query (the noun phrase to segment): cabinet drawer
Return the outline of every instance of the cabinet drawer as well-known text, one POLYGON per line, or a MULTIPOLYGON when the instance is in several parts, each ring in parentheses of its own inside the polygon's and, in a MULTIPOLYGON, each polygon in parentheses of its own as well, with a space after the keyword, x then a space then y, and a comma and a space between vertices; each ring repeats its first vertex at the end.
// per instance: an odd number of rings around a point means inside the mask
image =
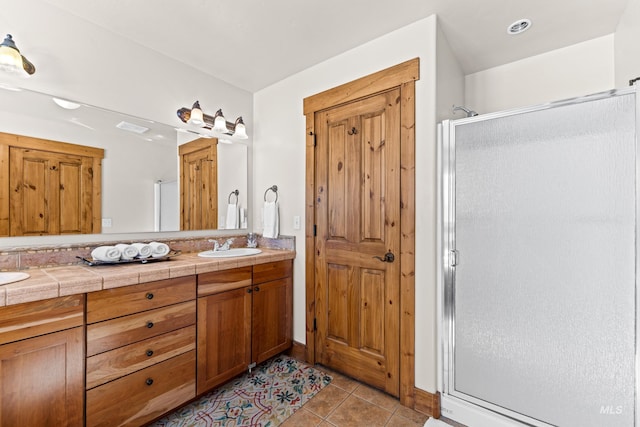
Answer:
POLYGON ((293 260, 288 260, 282 261, 253 265, 253 284, 257 284, 275 280, 291 276, 293 268, 293 260))
POLYGON ((63 297, 8 306, 0 308, 0 344, 3 344, 53 332, 83 325, 84 309, 84 295, 72 295, 74 296, 63 297))
POLYGON ((87 323, 92 323, 173 304, 195 299, 195 275, 158 281, 137 285, 94 292, 87 294, 87 323))
POLYGON ((86 392, 86 427, 102 426, 106 427, 125 426, 140 426, 158 417, 195 397, 195 351, 191 351, 90 390, 86 392))
POLYGON ((196 332, 195 326, 191 326, 154 337, 87 358, 86 364, 86 388, 89 389, 150 366, 189 351, 195 350, 196 332))
POLYGON ((239 268, 199 274, 198 277, 198 296, 202 296, 239 288, 251 285, 252 281, 252 270, 251 266, 239 268))
POLYGON ((93 324, 87 326, 87 356, 91 356, 165 333, 195 324, 196 320, 196 300, 187 302, 131 315, 93 324))

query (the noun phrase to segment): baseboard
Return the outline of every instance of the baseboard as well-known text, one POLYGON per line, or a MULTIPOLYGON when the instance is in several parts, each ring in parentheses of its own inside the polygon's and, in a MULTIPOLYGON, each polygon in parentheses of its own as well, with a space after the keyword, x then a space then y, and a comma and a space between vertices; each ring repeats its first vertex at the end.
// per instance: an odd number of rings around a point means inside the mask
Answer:
POLYGON ((414 396, 415 404, 414 409, 417 411, 429 416, 437 419, 440 418, 440 395, 439 391, 434 394, 425 391, 414 387, 414 396))
POLYGON ((293 341, 292 346, 287 352, 287 354, 295 359, 305 362, 309 362, 307 361, 306 360, 306 345, 295 341, 293 341))

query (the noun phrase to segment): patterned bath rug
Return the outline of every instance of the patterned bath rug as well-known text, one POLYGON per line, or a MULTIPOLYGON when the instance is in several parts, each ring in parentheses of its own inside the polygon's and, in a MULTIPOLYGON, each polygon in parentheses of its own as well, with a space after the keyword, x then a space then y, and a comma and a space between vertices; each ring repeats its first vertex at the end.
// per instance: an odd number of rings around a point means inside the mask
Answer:
POLYGON ((271 359, 257 366, 251 374, 247 373, 208 393, 198 400, 182 408, 152 424, 153 427, 193 427, 197 426, 216 427, 277 427, 312 397, 332 381, 331 376, 313 367, 289 357, 281 355, 271 359))

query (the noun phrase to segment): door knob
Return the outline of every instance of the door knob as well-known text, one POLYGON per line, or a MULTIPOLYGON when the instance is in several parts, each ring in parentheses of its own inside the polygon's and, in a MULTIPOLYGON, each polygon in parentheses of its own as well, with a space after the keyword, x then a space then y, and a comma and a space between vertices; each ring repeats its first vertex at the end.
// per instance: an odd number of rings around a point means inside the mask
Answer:
POLYGON ((374 256, 373 258, 377 259, 383 262, 385 262, 392 263, 395 259, 395 257, 393 253, 389 251, 384 256, 384 258, 379 256, 374 256))

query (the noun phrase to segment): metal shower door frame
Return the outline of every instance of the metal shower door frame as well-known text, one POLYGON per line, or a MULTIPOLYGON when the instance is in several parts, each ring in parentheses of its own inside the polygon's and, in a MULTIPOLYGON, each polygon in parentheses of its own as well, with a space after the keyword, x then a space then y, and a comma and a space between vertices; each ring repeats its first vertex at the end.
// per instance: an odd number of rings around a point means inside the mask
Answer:
POLYGON ((439 162, 440 172, 439 176, 440 184, 439 210, 440 220, 440 260, 438 264, 440 287, 439 297, 440 317, 439 321, 441 370, 440 387, 444 395, 472 404, 527 425, 542 427, 550 427, 551 425, 504 408, 455 390, 455 285, 456 273, 455 268, 459 257, 456 251, 456 235, 455 231, 456 205, 455 142, 456 128, 467 124, 560 107, 617 96, 632 94, 635 96, 635 115, 636 131, 635 150, 636 154, 635 163, 635 295, 635 399, 634 416, 635 426, 640 426, 640 416, 638 402, 640 395, 640 382, 639 378, 640 368, 639 340, 640 334, 640 291, 639 280, 640 252, 637 247, 640 240, 640 228, 638 222, 640 210, 640 187, 638 178, 640 174, 640 154, 638 150, 638 136, 640 132, 640 99, 636 85, 628 88, 612 90, 582 97, 573 98, 556 102, 453 120, 444 120, 439 127, 438 141, 440 154, 439 162))

